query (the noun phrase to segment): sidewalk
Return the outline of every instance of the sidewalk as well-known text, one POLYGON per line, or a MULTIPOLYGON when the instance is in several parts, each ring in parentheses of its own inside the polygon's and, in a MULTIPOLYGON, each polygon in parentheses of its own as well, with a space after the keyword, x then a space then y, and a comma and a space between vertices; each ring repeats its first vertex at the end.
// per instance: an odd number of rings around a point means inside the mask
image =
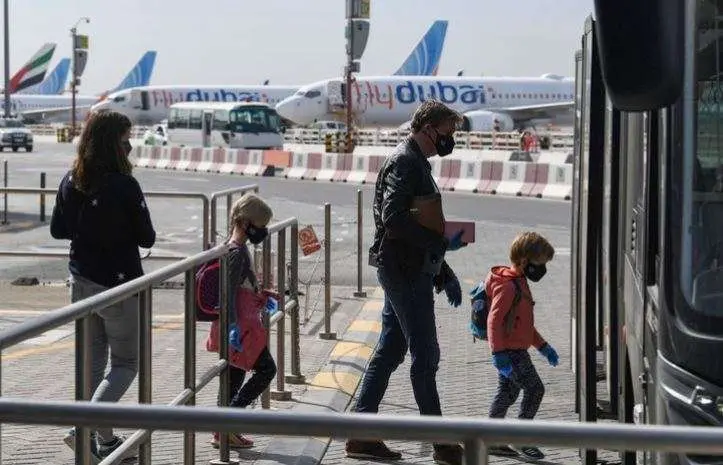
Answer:
MULTIPOLYGON (((285 385, 292 393, 292 401, 283 402, 271 401, 271 408, 305 411, 343 411, 347 405, 370 355, 377 336, 377 326, 354 321, 366 300, 352 297, 355 288, 335 287, 332 291, 332 330, 339 334, 338 340, 322 340, 318 334, 323 331, 323 302, 318 305, 301 331, 301 369, 307 380, 305 385, 285 385)), ((59 400, 72 400, 74 389, 74 352, 73 325, 68 325, 7 350, 3 355, 3 396, 59 400)), ((153 296, 154 310, 153 333, 153 402, 159 404, 168 403, 182 390, 183 370, 183 324, 182 320, 183 290, 155 290, 153 296)), ((48 426, 2 425, 2 462, 15 465, 33 463, 73 464, 72 452, 61 442, 66 428, 48 426)), ((0 281, 0 293, 3 297, 3 307, 0 311, 0 330, 43 313, 50 308, 57 308, 68 303, 68 288, 63 286, 13 286, 0 281)), ((239 453, 242 462, 277 463, 319 463, 329 441, 318 438, 295 438, 254 436, 255 448, 239 453)), ((182 464, 182 433, 162 432, 153 433, 153 464, 182 464)), ((197 373, 201 374, 217 359, 217 355, 204 350, 208 323, 198 323, 197 350, 197 373)), ((196 463, 204 464, 218 456, 218 451, 209 446, 210 435, 201 432, 197 435, 196 463)), ((197 397, 197 405, 216 406, 217 381, 212 381, 197 397)), ((133 383, 123 402, 133 403, 137 401, 137 382, 133 383)), ((276 353, 276 335, 273 331, 271 341, 272 354, 276 353)), ((289 372, 289 347, 287 334, 286 368, 289 372)), ((378 314, 371 314, 371 320, 377 319, 378 314)), ((232 451, 231 456, 236 458, 237 452, 232 451)), ((254 408, 261 408, 260 400, 254 408)), ((272 390, 277 387, 274 379, 272 390)))

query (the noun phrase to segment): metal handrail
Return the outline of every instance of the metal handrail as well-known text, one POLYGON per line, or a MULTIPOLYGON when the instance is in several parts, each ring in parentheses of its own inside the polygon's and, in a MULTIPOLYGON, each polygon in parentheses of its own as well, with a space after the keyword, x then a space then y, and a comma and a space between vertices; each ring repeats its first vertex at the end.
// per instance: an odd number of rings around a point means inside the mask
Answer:
POLYGON ((0 401, 0 421, 4 423, 68 425, 79 424, 95 427, 145 428, 178 431, 182 430, 232 432, 241 430, 248 433, 290 436, 429 441, 447 443, 465 442, 465 455, 478 457, 474 463, 487 463, 485 445, 522 444, 571 448, 594 448, 610 450, 654 450, 664 452, 723 455, 723 429, 714 427, 633 425, 531 420, 454 418, 447 417, 290 412, 280 411, 272 412, 225 408, 115 404, 107 403, 39 401, 2 397, 0 401))
POLYGON ((0 332, 0 350, 3 350, 66 324, 70 323, 90 315, 93 311, 113 305, 136 295, 140 292, 180 274, 193 267, 199 266, 206 262, 220 257, 226 254, 230 248, 230 244, 223 244, 184 259, 101 293, 63 307, 32 319, 27 319, 0 332))
MULTIPOLYGON (((203 223, 202 226, 202 242, 203 240, 202 250, 206 248, 206 244, 208 244, 209 232, 207 219, 209 215, 209 207, 210 201, 206 194, 198 192, 153 191, 148 191, 143 193, 146 198, 165 198, 188 199, 201 199, 203 211, 202 216, 203 223)), ((0 187, 0 194, 24 194, 29 195, 39 194, 42 198, 45 195, 54 195, 58 193, 58 189, 40 188, 16 187, 0 187)), ((41 205, 45 201, 41 199, 41 205)))

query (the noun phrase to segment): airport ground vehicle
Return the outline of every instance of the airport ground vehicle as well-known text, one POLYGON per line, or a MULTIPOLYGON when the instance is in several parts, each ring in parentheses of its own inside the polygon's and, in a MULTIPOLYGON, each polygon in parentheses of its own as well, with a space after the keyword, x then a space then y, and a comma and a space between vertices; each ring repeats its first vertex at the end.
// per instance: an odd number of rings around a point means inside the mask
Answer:
POLYGON ((28 152, 32 152, 34 140, 31 130, 26 127, 21 119, 9 118, 0 118, 0 152, 6 148, 10 148, 16 153, 20 148, 24 148, 28 152))
MULTIPOLYGON (((573 343, 572 364, 578 388, 577 407, 581 421, 617 420, 630 423, 723 426, 723 239, 723 19, 720 0, 649 0, 633 3, 595 0, 595 20, 587 19, 581 49, 576 55, 575 165, 573 187, 571 327, 573 343)), ((723 457, 624 452, 621 457, 624 464, 723 463, 723 457)), ((584 465, 595 464, 596 450, 582 451, 584 465)))
POLYGON ((169 145, 191 145, 207 147, 223 147, 253 149, 271 149, 283 147, 283 131, 278 114, 270 105, 257 102, 183 102, 170 106, 167 136, 169 145))

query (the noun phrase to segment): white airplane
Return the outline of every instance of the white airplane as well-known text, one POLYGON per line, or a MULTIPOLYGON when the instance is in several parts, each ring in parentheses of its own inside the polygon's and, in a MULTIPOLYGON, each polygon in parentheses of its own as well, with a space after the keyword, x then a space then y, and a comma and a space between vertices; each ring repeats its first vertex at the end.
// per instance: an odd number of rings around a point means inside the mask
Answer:
MULTIPOLYGON (((128 89, 108 95, 107 99, 92 106, 91 111, 109 109, 126 114, 136 125, 154 125, 168 117, 169 108, 172 104, 185 101, 258 101, 275 105, 296 92, 302 85, 226 85, 170 85, 168 86, 147 86, 128 89)), ((447 21, 437 20, 431 26, 395 74, 400 76, 411 75, 436 75, 444 44, 448 23, 447 21)))
MULTIPOLYGON (((571 121, 574 104, 574 79, 549 74, 538 77, 464 77, 404 76, 356 77, 352 89, 352 111, 357 122, 363 126, 397 127, 409 121, 419 104, 426 99, 435 98, 464 115, 463 131, 491 131, 497 126, 500 131, 507 131, 530 123, 553 120, 561 125, 571 121)), ((315 121, 335 119, 345 114, 345 82, 340 79, 326 79, 303 87, 294 95, 277 104, 276 110, 282 117, 301 125, 311 124, 315 121)))

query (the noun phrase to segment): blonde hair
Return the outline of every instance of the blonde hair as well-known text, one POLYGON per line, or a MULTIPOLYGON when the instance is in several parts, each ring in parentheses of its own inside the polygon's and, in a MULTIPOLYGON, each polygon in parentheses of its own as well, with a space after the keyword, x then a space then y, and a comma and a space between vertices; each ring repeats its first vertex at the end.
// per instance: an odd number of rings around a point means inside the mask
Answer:
POLYGON ((257 226, 266 226, 270 221, 273 216, 273 212, 269 205, 258 196, 252 193, 246 193, 233 204, 229 220, 229 226, 231 230, 235 226, 241 226, 244 221, 248 221, 257 226))
POLYGON ((542 236, 535 232, 523 232, 516 237, 511 244, 509 257, 511 262, 516 266, 521 266, 524 260, 531 262, 545 263, 553 259, 555 252, 553 246, 542 236))

